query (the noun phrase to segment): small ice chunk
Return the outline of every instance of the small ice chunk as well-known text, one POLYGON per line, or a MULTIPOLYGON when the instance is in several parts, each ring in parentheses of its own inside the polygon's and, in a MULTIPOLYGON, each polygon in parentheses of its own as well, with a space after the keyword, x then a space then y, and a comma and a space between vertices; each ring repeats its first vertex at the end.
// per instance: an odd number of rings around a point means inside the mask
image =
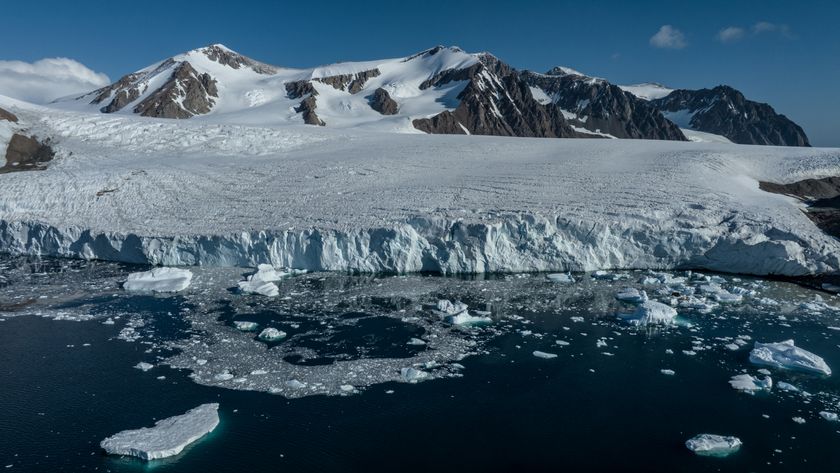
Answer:
POLYGON ((806 422, 806 420, 804 418, 800 417, 793 417, 792 419, 795 423, 800 424, 805 424, 806 422))
POLYGON ((735 343, 731 343, 724 345, 728 350, 735 351, 739 350, 741 346, 739 344, 735 343))
POLYGON ((436 311, 444 315, 457 315, 467 311, 468 307, 467 305, 459 301, 452 302, 446 299, 442 299, 437 301, 435 308, 436 311))
POLYGON ((657 301, 647 300, 639 305, 633 314, 626 315, 622 315, 621 318, 634 325, 644 326, 651 325, 669 325, 674 323, 674 320, 677 315, 677 311, 673 308, 657 301))
POLYGON ((133 367, 135 368, 145 372, 154 368, 154 365, 151 364, 146 362, 140 362, 133 367))
POLYGON ((738 303, 743 300, 743 296, 738 294, 734 294, 726 292, 719 292, 714 295, 715 300, 720 303, 738 303))
POLYGON ((429 373, 421 370, 416 369, 412 367, 408 367, 406 368, 401 368, 400 372, 400 376, 403 382, 412 383, 416 383, 427 379, 431 376, 429 373))
POLYGON ((795 346, 793 339, 777 343, 762 343, 756 342, 749 358, 752 363, 760 365, 818 373, 826 375, 831 375, 831 370, 822 358, 812 353, 795 346))
POLYGON ((648 300, 648 296, 644 290, 640 291, 634 288, 628 288, 623 289, 616 294, 615 298, 623 302, 640 303, 648 300))
POLYGON ((191 271, 184 269, 165 267, 160 267, 144 272, 131 273, 123 285, 124 290, 132 292, 179 292, 189 287, 193 275, 191 271))
POLYGON ((445 318, 445 321, 453 325, 483 325, 492 323, 492 319, 489 317, 476 316, 470 315, 466 310, 456 315, 450 315, 445 318))
POLYGON ((567 346, 571 344, 567 341, 561 340, 557 340, 556 339, 555 344, 561 346, 567 346))
POLYGON ((773 385, 772 378, 768 376, 761 379, 752 376, 748 374, 742 374, 731 377, 729 384, 735 389, 742 392, 753 394, 758 391, 771 389, 773 385))
POLYGON ((284 383, 286 387, 293 389, 301 389, 307 386, 303 383, 296 379, 292 379, 290 380, 289 380, 284 383))
POLYGON ((199 406, 188 411, 184 414, 157 421, 153 427, 122 431, 103 440, 100 445, 108 454, 132 456, 138 457, 146 461, 178 455, 188 445, 215 429, 219 422, 217 403, 207 403, 199 406))
POLYGON ((247 332, 254 331, 258 328, 258 324, 256 322, 246 321, 233 321, 235 328, 241 331, 247 332))
POLYGON ((406 344, 408 345, 419 346, 426 345, 425 341, 421 339, 412 337, 406 344))
POLYGON ((661 369, 660 372, 665 375, 671 376, 675 375, 675 371, 674 371, 670 369, 661 369))
POLYGON ((553 282, 560 283, 568 284, 575 283, 575 278, 571 274, 567 273, 553 273, 546 275, 546 279, 553 282))
POLYGON ((700 434, 688 440, 685 444, 687 448, 696 454, 706 456, 725 457, 737 451, 743 445, 739 438, 732 436, 725 436, 713 434, 700 434))
POLYGON ((559 355, 555 354, 536 350, 532 353, 534 357, 545 359, 552 359, 557 357, 559 355))
POLYGON ((284 332, 272 327, 268 327, 261 331, 257 338, 270 342, 275 341, 285 338, 287 334, 284 332))
POLYGON ((585 321, 584 317, 578 316, 573 316, 569 318, 571 321, 577 323, 581 323, 585 321))
POLYGON ((822 411, 818 413, 822 418, 828 421, 835 422, 836 422, 840 421, 840 417, 837 413, 833 412, 826 411, 822 411))
POLYGON ((783 391, 794 392, 798 392, 801 390, 800 389, 793 385, 783 381, 781 381, 777 383, 777 388, 783 391))
POLYGON ((268 297, 277 297, 279 294, 279 288, 275 283, 256 280, 246 280, 238 282, 238 286, 241 292, 248 294, 256 294, 268 297))

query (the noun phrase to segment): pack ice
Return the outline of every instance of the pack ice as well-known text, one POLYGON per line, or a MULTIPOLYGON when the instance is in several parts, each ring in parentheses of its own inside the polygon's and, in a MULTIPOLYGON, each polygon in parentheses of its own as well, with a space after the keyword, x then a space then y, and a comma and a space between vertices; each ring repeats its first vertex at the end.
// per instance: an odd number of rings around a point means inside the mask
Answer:
POLYGON ((153 268, 151 271, 131 273, 127 278, 123 286, 126 291, 137 292, 178 292, 184 290, 190 285, 193 275, 191 271, 184 269, 163 267, 159 268, 153 268))
POLYGON ((0 96, 0 107, 14 112, 33 135, 49 138, 57 154, 48 170, 0 175, 0 251, 171 266, 220 266, 253 267, 259 264, 325 271, 474 273, 489 272, 559 272, 625 268, 646 269, 698 268, 728 272, 798 276, 840 270, 840 241, 821 232, 801 210, 801 202, 759 190, 758 181, 783 182, 834 175, 840 167, 840 153, 837 149, 777 147, 639 140, 575 140, 418 134, 375 132, 359 128, 288 126, 276 128, 238 121, 237 114, 213 114, 188 120, 171 120, 40 107, 0 96))
POLYGON ((120 432, 103 440, 100 445, 108 454, 130 456, 134 456, 147 461, 169 457, 179 454, 185 447, 215 429, 219 422, 217 403, 207 403, 199 406, 188 411, 184 414, 157 421, 154 426, 120 432))
POLYGON ((794 340, 787 340, 776 343, 762 343, 756 342, 749 358, 752 363, 760 365, 810 372, 821 374, 828 376, 831 375, 831 369, 821 357, 810 352, 795 346, 794 340))
POLYGON ((725 436, 713 434, 700 434, 686 441, 685 445, 690 450, 698 455, 709 456, 727 456, 739 450, 742 444, 739 438, 732 436, 725 436))

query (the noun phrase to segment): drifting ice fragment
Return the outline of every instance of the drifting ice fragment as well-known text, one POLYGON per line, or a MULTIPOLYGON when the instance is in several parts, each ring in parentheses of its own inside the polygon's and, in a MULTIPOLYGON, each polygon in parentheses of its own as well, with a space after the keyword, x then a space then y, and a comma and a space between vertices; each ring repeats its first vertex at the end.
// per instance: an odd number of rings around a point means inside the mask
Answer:
POLYGON ((457 315, 467 311, 468 307, 467 305, 459 301, 454 302, 444 299, 442 299, 437 302, 436 306, 436 310, 441 313, 445 315, 457 315))
POLYGON ((752 363, 760 365, 819 373, 826 375, 831 375, 831 370, 822 358, 812 353, 795 346, 794 340, 788 340, 776 343, 762 343, 756 342, 749 358, 752 363))
POLYGON ((238 283, 238 287, 243 293, 258 294, 268 297, 275 297, 279 295, 279 288, 273 283, 291 274, 276 270, 273 266, 265 264, 259 265, 256 273, 246 277, 246 279, 238 283))
POLYGON ((240 330, 245 332, 254 331, 258 328, 258 324, 256 322, 244 321, 233 321, 234 325, 236 329, 240 330))
POLYGON ((145 372, 155 367, 151 364, 146 362, 140 362, 133 367, 135 368, 145 372))
POLYGON ((123 286, 126 291, 137 292, 178 292, 184 290, 190 285, 193 275, 191 271, 183 269, 164 267, 160 267, 144 272, 138 272, 130 274, 123 286))
POLYGON ((154 427, 123 431, 103 440, 100 445, 108 454, 134 456, 147 461, 176 455, 181 452, 183 448, 215 429, 219 422, 217 403, 209 403, 197 407, 188 411, 184 414, 161 420, 155 423, 154 427))
POLYGON ((837 413, 825 411, 822 411, 818 413, 822 418, 828 421, 835 422, 836 422, 840 421, 840 417, 837 413))
POLYGON ((674 320, 677 315, 677 311, 670 306, 651 300, 647 300, 639 305, 633 314, 624 314, 619 316, 633 325, 645 326, 650 325, 668 325, 673 324, 674 320))
POLYGON ((568 284, 575 283, 575 279, 571 274, 557 273, 552 273, 545 276, 547 280, 558 283, 563 283, 568 284))
POLYGON ((690 439, 685 443, 686 447, 697 455, 723 457, 738 451, 742 444, 741 440, 733 436, 724 436, 712 434, 700 434, 690 439))
POLYGON ((615 295, 616 299, 624 302, 639 303, 643 302, 648 300, 648 296, 644 290, 640 291, 634 288, 624 288, 615 295))
POLYGON ((412 367, 407 368, 401 368, 400 373, 402 381, 409 383, 416 383, 422 381, 426 379, 430 376, 426 371, 418 370, 412 367))
POLYGON ((544 359, 552 359, 557 357, 558 355, 551 353, 544 352, 540 351, 533 351, 533 356, 544 359))
POLYGON ((275 328, 270 327, 263 330, 257 337, 263 340, 271 342, 272 341, 276 341, 286 337, 286 333, 275 328))
POLYGON ((735 375, 730 379, 729 384, 736 390, 750 394, 753 394, 758 391, 763 390, 771 390, 773 385, 772 378, 768 376, 761 379, 752 376, 748 374, 735 375))
POLYGON ((674 371, 670 369, 661 369, 660 372, 665 375, 671 376, 675 375, 675 371, 674 371))

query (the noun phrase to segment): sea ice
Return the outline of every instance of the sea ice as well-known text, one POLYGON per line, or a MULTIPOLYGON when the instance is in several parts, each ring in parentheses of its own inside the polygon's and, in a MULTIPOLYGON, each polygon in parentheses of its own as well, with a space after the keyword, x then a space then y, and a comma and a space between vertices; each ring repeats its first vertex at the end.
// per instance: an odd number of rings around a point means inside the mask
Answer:
POLYGON ((724 436, 712 434, 700 434, 688 440, 685 444, 687 448, 696 454, 700 455, 721 457, 729 455, 737 451, 741 447, 742 443, 739 438, 732 436, 724 436))
POLYGON ((633 325, 645 326, 650 325, 669 325, 673 323, 677 313, 675 309, 667 305, 651 300, 647 300, 639 305, 634 313, 621 315, 619 316, 633 325))
POLYGON ((661 369, 660 372, 665 375, 671 376, 675 375, 675 371, 674 371, 670 369, 661 369))
POLYGON ((459 301, 453 302, 445 299, 437 300, 437 303, 435 307, 436 311, 445 315, 457 315, 467 311, 468 307, 467 305, 459 301))
POLYGON ((763 390, 768 390, 772 389, 773 383, 771 377, 767 376, 762 379, 745 374, 733 376, 728 383, 736 390, 750 394, 753 394, 758 391, 763 390))
POLYGON ((146 362, 140 362, 133 367, 135 368, 145 372, 155 367, 151 364, 146 362))
POLYGON ((157 421, 153 427, 122 431, 103 440, 100 445, 108 454, 134 456, 147 461, 177 455, 188 445, 215 429, 219 422, 217 403, 207 403, 199 406, 188 411, 184 414, 157 421))
POLYGON ((271 342, 272 341, 276 341, 286 337, 287 333, 272 327, 269 327, 260 332, 258 336, 262 340, 271 342))
POLYGON ((123 286, 126 291, 137 292, 178 292, 184 290, 190 285, 193 275, 191 271, 183 269, 164 267, 160 267, 144 272, 131 273, 128 277, 123 286))
POLYGON ((776 343, 762 343, 756 342, 749 358, 752 363, 760 365, 819 373, 826 375, 831 375, 831 370, 822 358, 812 353, 795 346, 794 340, 788 340, 776 343))
POLYGON ((557 357, 558 355, 551 353, 544 352, 540 351, 533 351, 533 356, 544 359, 552 359, 557 357))
POLYGON ((465 310, 455 315, 449 315, 445 317, 445 322, 455 325, 479 325, 490 324, 493 320, 489 317, 471 315, 465 310))

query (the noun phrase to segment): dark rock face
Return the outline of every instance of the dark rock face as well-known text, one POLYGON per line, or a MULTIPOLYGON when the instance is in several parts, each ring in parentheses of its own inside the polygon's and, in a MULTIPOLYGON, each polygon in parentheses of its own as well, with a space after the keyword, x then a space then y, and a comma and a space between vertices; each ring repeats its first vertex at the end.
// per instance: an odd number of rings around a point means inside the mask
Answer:
POLYGON ((5 110, 5 109, 0 108, 0 121, 4 121, 2 120, 9 121, 14 123, 18 123, 18 119, 15 115, 10 112, 5 110))
POLYGON ((95 96, 90 104, 100 104, 113 96, 113 98, 104 106, 99 110, 104 113, 113 113, 120 110, 130 103, 137 99, 140 95, 139 87, 135 83, 142 78, 142 74, 133 73, 122 77, 117 82, 93 92, 95 96))
MULTIPOLYGON (((545 107, 534 99, 527 85, 513 69, 489 54, 479 56, 479 62, 465 69, 443 71, 423 83, 420 88, 438 87, 453 81, 467 81, 466 87, 456 96, 460 102, 456 110, 443 112, 430 118, 413 120, 414 127, 427 133, 444 134, 467 134, 530 137, 578 137, 582 135, 573 130, 556 107, 545 107)), ((430 50, 425 54, 436 54, 436 50, 430 50)))
POLYGON ((301 80, 299 81, 289 82, 285 83, 286 92, 288 97, 292 99, 296 99, 308 94, 311 95, 318 95, 318 92, 310 82, 306 80, 301 80))
POLYGON ((353 74, 345 74, 313 79, 331 86, 338 90, 346 91, 352 94, 356 94, 363 89, 366 82, 371 78, 378 77, 381 73, 377 68, 353 74))
POLYGON ((743 144, 790 146, 810 146, 808 139, 801 127, 783 115, 776 113, 772 107, 766 104, 747 100, 742 93, 728 86, 719 86, 712 89, 688 90, 676 90, 667 96, 650 102, 664 112, 680 112, 685 111, 692 114, 688 125, 693 129, 721 135, 736 143, 743 144))
POLYGON ((215 102, 211 97, 218 97, 218 91, 216 87, 216 80, 206 73, 198 74, 189 62, 183 62, 175 68, 170 79, 153 94, 138 104, 133 111, 143 116, 162 118, 175 118, 180 119, 189 118, 195 115, 208 113, 211 109, 215 102))
POLYGON ((561 68, 554 68, 546 74, 539 74, 528 71, 521 72, 522 79, 530 86, 541 89, 552 101, 553 105, 564 111, 567 120, 573 125, 598 133, 604 133, 620 138, 666 140, 687 140, 679 128, 668 120, 654 107, 647 102, 625 92, 618 87, 604 80, 580 75, 561 68))
POLYGON ((769 182, 759 182, 760 189, 769 192, 793 196, 808 204, 806 215, 824 232, 836 238, 840 238, 840 177, 829 177, 820 179, 809 179, 787 184, 780 184, 769 182))
POLYGON ((0 169, 0 173, 43 169, 45 163, 51 161, 55 154, 49 144, 40 142, 37 138, 14 133, 7 148, 5 156, 6 162, 4 166, 0 169))
POLYGON ((226 49, 220 45, 214 44, 203 49, 200 51, 211 60, 235 69, 239 69, 243 67, 247 67, 260 74, 273 74, 277 71, 274 67, 251 59, 226 49))
POLYGON ((295 109, 296 113, 301 113, 305 124, 323 126, 327 125, 317 115, 315 111, 317 106, 316 97, 319 94, 310 81, 306 80, 291 82, 287 82, 285 86, 288 97, 294 99, 305 97, 295 109))
POLYGON ((370 106, 381 114, 384 115, 395 115, 398 111, 398 106, 397 102, 393 100, 388 92, 382 88, 377 88, 374 93, 370 97, 370 106))

